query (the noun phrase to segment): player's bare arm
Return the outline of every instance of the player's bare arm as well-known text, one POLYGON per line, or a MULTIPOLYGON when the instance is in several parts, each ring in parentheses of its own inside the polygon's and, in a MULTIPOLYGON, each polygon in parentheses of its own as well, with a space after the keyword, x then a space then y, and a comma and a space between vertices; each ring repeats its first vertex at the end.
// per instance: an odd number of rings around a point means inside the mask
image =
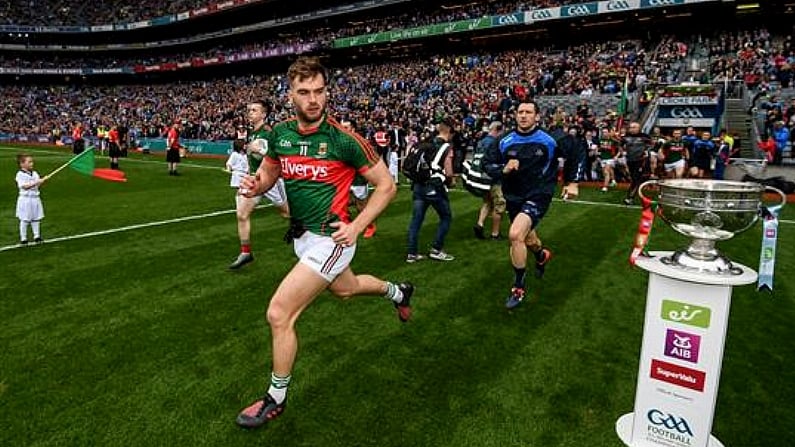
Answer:
POLYGON ((240 194, 246 197, 252 198, 262 194, 271 189, 281 175, 281 165, 269 160, 267 160, 262 163, 254 176, 248 175, 244 176, 241 181, 240 194))
POLYGON ((332 235, 334 242, 343 245, 354 245, 358 236, 364 229, 382 213, 396 194, 397 188, 384 162, 380 159, 377 163, 361 175, 375 188, 366 205, 353 222, 346 224, 342 222, 337 222, 331 225, 338 229, 332 235))

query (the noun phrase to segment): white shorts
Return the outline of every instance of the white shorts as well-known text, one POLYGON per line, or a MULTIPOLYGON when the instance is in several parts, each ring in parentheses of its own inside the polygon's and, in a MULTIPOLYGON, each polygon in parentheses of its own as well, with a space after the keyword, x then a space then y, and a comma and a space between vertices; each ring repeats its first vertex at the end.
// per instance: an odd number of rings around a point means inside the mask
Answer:
POLYGON ((265 193, 264 192, 264 197, 271 201, 275 206, 279 207, 285 205, 287 202, 287 198, 285 188, 284 180, 281 178, 279 178, 272 188, 265 193))
POLYGON ((310 267, 315 271, 329 283, 333 282, 336 277, 347 269, 354 256, 356 249, 356 245, 345 247, 336 244, 330 236, 321 236, 307 231, 299 238, 294 240, 294 251, 301 263, 310 267))
POLYGON ((685 159, 681 159, 677 161, 672 163, 665 163, 664 167, 666 171, 673 171, 678 168, 685 168, 685 159))
POLYGON ((351 185, 351 191, 355 198, 362 201, 367 199, 369 195, 368 185, 351 185))
POLYGON ((615 167, 615 159, 600 159, 600 162, 603 168, 606 167, 615 167))
POLYGON ((390 151, 389 155, 388 164, 388 169, 392 177, 397 181, 398 175, 398 154, 394 151, 390 151))
POLYGON ((28 222, 33 221, 38 221, 44 219, 44 213, 41 199, 37 196, 35 197, 19 196, 18 199, 16 209, 16 216, 19 220, 28 222))

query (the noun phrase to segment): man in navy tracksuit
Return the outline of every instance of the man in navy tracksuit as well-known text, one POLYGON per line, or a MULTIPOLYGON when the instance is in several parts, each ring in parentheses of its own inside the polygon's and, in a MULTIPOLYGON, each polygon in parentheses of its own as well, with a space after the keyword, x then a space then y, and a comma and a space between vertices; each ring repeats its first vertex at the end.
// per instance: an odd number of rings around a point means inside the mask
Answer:
MULTIPOLYGON (((515 308, 523 301, 525 294, 525 278, 528 249, 534 253, 536 276, 541 277, 552 254, 550 250, 544 247, 536 232, 536 228, 548 209, 554 193, 558 168, 558 158, 565 156, 551 136, 538 128, 539 108, 535 102, 527 100, 520 103, 516 112, 517 128, 505 136, 496 147, 492 147, 486 154, 483 161, 484 170, 493 179, 501 180, 511 224, 509 235, 511 245, 510 254, 515 276, 515 280, 505 306, 510 309, 515 308)), ((567 174, 566 183, 576 183, 576 170, 571 170, 567 174)))

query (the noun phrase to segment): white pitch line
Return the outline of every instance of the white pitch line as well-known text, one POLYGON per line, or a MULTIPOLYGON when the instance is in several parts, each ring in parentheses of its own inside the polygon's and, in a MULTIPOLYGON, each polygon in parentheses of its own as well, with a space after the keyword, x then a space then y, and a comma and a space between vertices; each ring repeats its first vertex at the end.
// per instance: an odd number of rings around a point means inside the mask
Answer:
MULTIPOLYGON (((59 237, 46 240, 43 244, 49 244, 53 243, 99 236, 145 228, 202 219, 212 217, 228 214, 236 213, 236 210, 232 209, 190 216, 183 217, 160 221, 137 224, 122 227, 68 236, 59 237)), ((0 247, 0 252, 27 247, 19 244, 0 247)), ((256 207, 257 209, 270 207, 272 204, 264 204, 256 207)))
MULTIPOLYGON (((73 154, 50 150, 34 149, 24 149, 25 152, 30 153, 35 153, 55 155, 68 159, 73 157, 73 154)), ((210 166, 185 162, 181 162, 179 166, 195 168, 212 169, 214 170, 219 169, 223 170, 224 168, 220 166, 210 166)), ((146 160, 127 158, 122 158, 123 162, 133 162, 142 163, 159 164, 163 165, 168 164, 164 161, 152 160, 146 160)), ((19 151, 19 149, 4 146, 0 146, 0 150, 13 151, 19 151)), ((99 156, 104 157, 104 154, 99 156)))
MULTIPOLYGON (((160 221, 131 225, 123 227, 80 234, 49 239, 44 243, 48 244, 52 243, 92 237, 146 228, 202 219, 206 218, 235 213, 237 211, 233 209, 231 210, 226 210, 160 221)), ((594 206, 641 209, 637 206, 628 207, 622 204, 576 200, 577 201, 567 201, 566 204, 581 204, 594 206)), ((23 248, 24 246, 17 244, 8 246, 0 247, 0 252, 23 248)), ((273 205, 269 203, 255 207, 258 209, 271 207, 273 205)), ((789 220, 779 220, 780 223, 789 224, 795 224, 795 221, 789 220)), ((555 201, 564 202, 556 198, 555 201)))
MULTIPOLYGON (((237 210, 223 210, 199 215, 189 216, 161 221, 138 224, 123 227, 81 234, 48 239, 45 243, 52 243, 98 236, 139 229, 207 218, 227 214, 235 213, 237 210)), ((595 202, 579 200, 565 201, 557 198, 553 198, 554 201, 570 204, 577 204, 630 209, 628 208, 640 209, 640 206, 629 206, 617 203, 601 202, 595 202)), ((0 252, 21 248, 24 246, 21 245, 17 244, 8 246, 0 247, 0 252)), ((59 152, 42 150, 32 150, 28 152, 54 153, 59 154, 59 152)), ((779 220, 780 223, 787 224, 795 224, 795 221, 789 220, 779 220)), ((160 163, 162 162, 143 160, 128 160, 133 161, 155 163, 160 163)), ((272 204, 264 204, 256 207, 259 208, 266 208, 272 206, 272 204)), ((217 168, 200 165, 191 165, 197 167, 215 169, 217 168)), ((456 189, 453 192, 466 192, 468 191, 456 189)), ((0 147, 0 149, 10 149, 6 147, 0 147)))

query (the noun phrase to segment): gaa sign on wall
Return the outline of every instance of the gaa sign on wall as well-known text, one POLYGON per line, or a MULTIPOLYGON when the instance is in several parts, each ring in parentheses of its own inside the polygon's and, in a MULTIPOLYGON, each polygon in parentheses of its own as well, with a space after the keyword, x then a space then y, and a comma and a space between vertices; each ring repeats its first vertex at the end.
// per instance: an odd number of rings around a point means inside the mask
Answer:
POLYGON ((702 128, 712 128, 720 114, 718 107, 718 99, 706 96, 687 96, 683 97, 663 97, 658 100, 658 116, 657 125, 664 128, 683 128, 687 127, 702 128))

